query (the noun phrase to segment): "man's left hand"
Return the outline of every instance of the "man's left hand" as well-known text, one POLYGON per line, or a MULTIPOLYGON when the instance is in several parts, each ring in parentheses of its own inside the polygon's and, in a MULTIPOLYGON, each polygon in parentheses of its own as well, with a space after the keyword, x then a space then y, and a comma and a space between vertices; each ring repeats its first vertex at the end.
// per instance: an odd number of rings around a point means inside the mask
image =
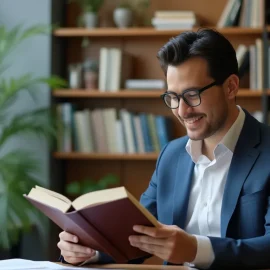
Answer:
POLYGON ((174 225, 168 225, 160 224, 160 227, 151 227, 136 225, 132 228, 135 229, 133 230, 143 235, 133 235, 129 237, 129 240, 131 245, 158 257, 166 261, 170 262, 174 264, 182 264, 186 262, 192 262, 195 258, 197 251, 197 242, 196 237, 185 232, 185 231, 174 225))

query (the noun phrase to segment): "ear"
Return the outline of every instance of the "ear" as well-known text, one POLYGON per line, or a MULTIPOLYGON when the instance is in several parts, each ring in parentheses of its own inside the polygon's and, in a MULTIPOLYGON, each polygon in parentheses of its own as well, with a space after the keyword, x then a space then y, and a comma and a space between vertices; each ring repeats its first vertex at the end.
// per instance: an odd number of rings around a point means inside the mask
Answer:
POLYGON ((226 79, 224 86, 225 88, 225 93, 229 100, 234 100, 237 94, 239 87, 239 77, 237 75, 233 74, 226 79))

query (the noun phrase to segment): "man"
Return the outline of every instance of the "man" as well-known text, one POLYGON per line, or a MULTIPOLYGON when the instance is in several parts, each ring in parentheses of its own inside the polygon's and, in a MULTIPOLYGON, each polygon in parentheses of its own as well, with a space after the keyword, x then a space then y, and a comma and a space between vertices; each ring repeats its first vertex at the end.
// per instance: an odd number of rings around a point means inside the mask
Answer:
MULTIPOLYGON (((186 129, 187 136, 171 141, 161 152, 149 186, 141 198, 141 202, 152 214, 156 216, 161 224, 159 229, 136 225, 133 229, 143 236, 130 236, 129 240, 132 245, 157 256, 172 264, 191 264, 198 268, 270 268, 270 165, 270 129, 256 120, 251 115, 236 104, 235 100, 239 86, 238 67, 235 51, 227 39, 217 32, 209 29, 203 29, 196 32, 186 32, 170 40, 157 54, 167 79, 168 89, 162 96, 166 105, 170 108, 175 116, 186 129)), ((105 256, 87 248, 74 244, 73 235, 62 232, 58 245, 65 260, 71 263, 78 263, 93 258, 89 261, 103 260, 105 256)))

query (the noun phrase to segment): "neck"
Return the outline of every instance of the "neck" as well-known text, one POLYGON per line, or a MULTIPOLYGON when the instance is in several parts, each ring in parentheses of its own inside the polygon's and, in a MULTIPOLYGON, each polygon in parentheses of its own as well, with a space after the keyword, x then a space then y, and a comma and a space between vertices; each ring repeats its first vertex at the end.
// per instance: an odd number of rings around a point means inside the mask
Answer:
POLYGON ((236 120, 238 116, 239 112, 238 108, 235 106, 229 115, 223 127, 214 134, 208 138, 204 139, 202 143, 202 154, 203 154, 209 158, 211 160, 215 159, 214 158, 214 154, 213 152, 215 148, 225 135, 231 127, 236 120))

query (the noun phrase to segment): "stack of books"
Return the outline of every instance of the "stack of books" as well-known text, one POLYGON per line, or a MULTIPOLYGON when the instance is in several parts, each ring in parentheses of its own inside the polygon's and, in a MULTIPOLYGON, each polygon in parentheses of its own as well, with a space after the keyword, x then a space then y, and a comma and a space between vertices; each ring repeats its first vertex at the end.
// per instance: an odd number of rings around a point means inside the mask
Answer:
POLYGON ((178 11, 171 11, 167 10, 169 11, 156 11, 154 16, 152 19, 152 24, 156 29, 161 30, 187 29, 191 29, 195 26, 198 26, 199 24, 198 20, 195 13, 192 11, 182 11, 184 10, 178 11))
POLYGON ((160 89, 158 90, 163 90, 166 88, 166 84, 165 80, 159 79, 129 79, 125 81, 125 89, 132 90, 155 90, 160 89))

